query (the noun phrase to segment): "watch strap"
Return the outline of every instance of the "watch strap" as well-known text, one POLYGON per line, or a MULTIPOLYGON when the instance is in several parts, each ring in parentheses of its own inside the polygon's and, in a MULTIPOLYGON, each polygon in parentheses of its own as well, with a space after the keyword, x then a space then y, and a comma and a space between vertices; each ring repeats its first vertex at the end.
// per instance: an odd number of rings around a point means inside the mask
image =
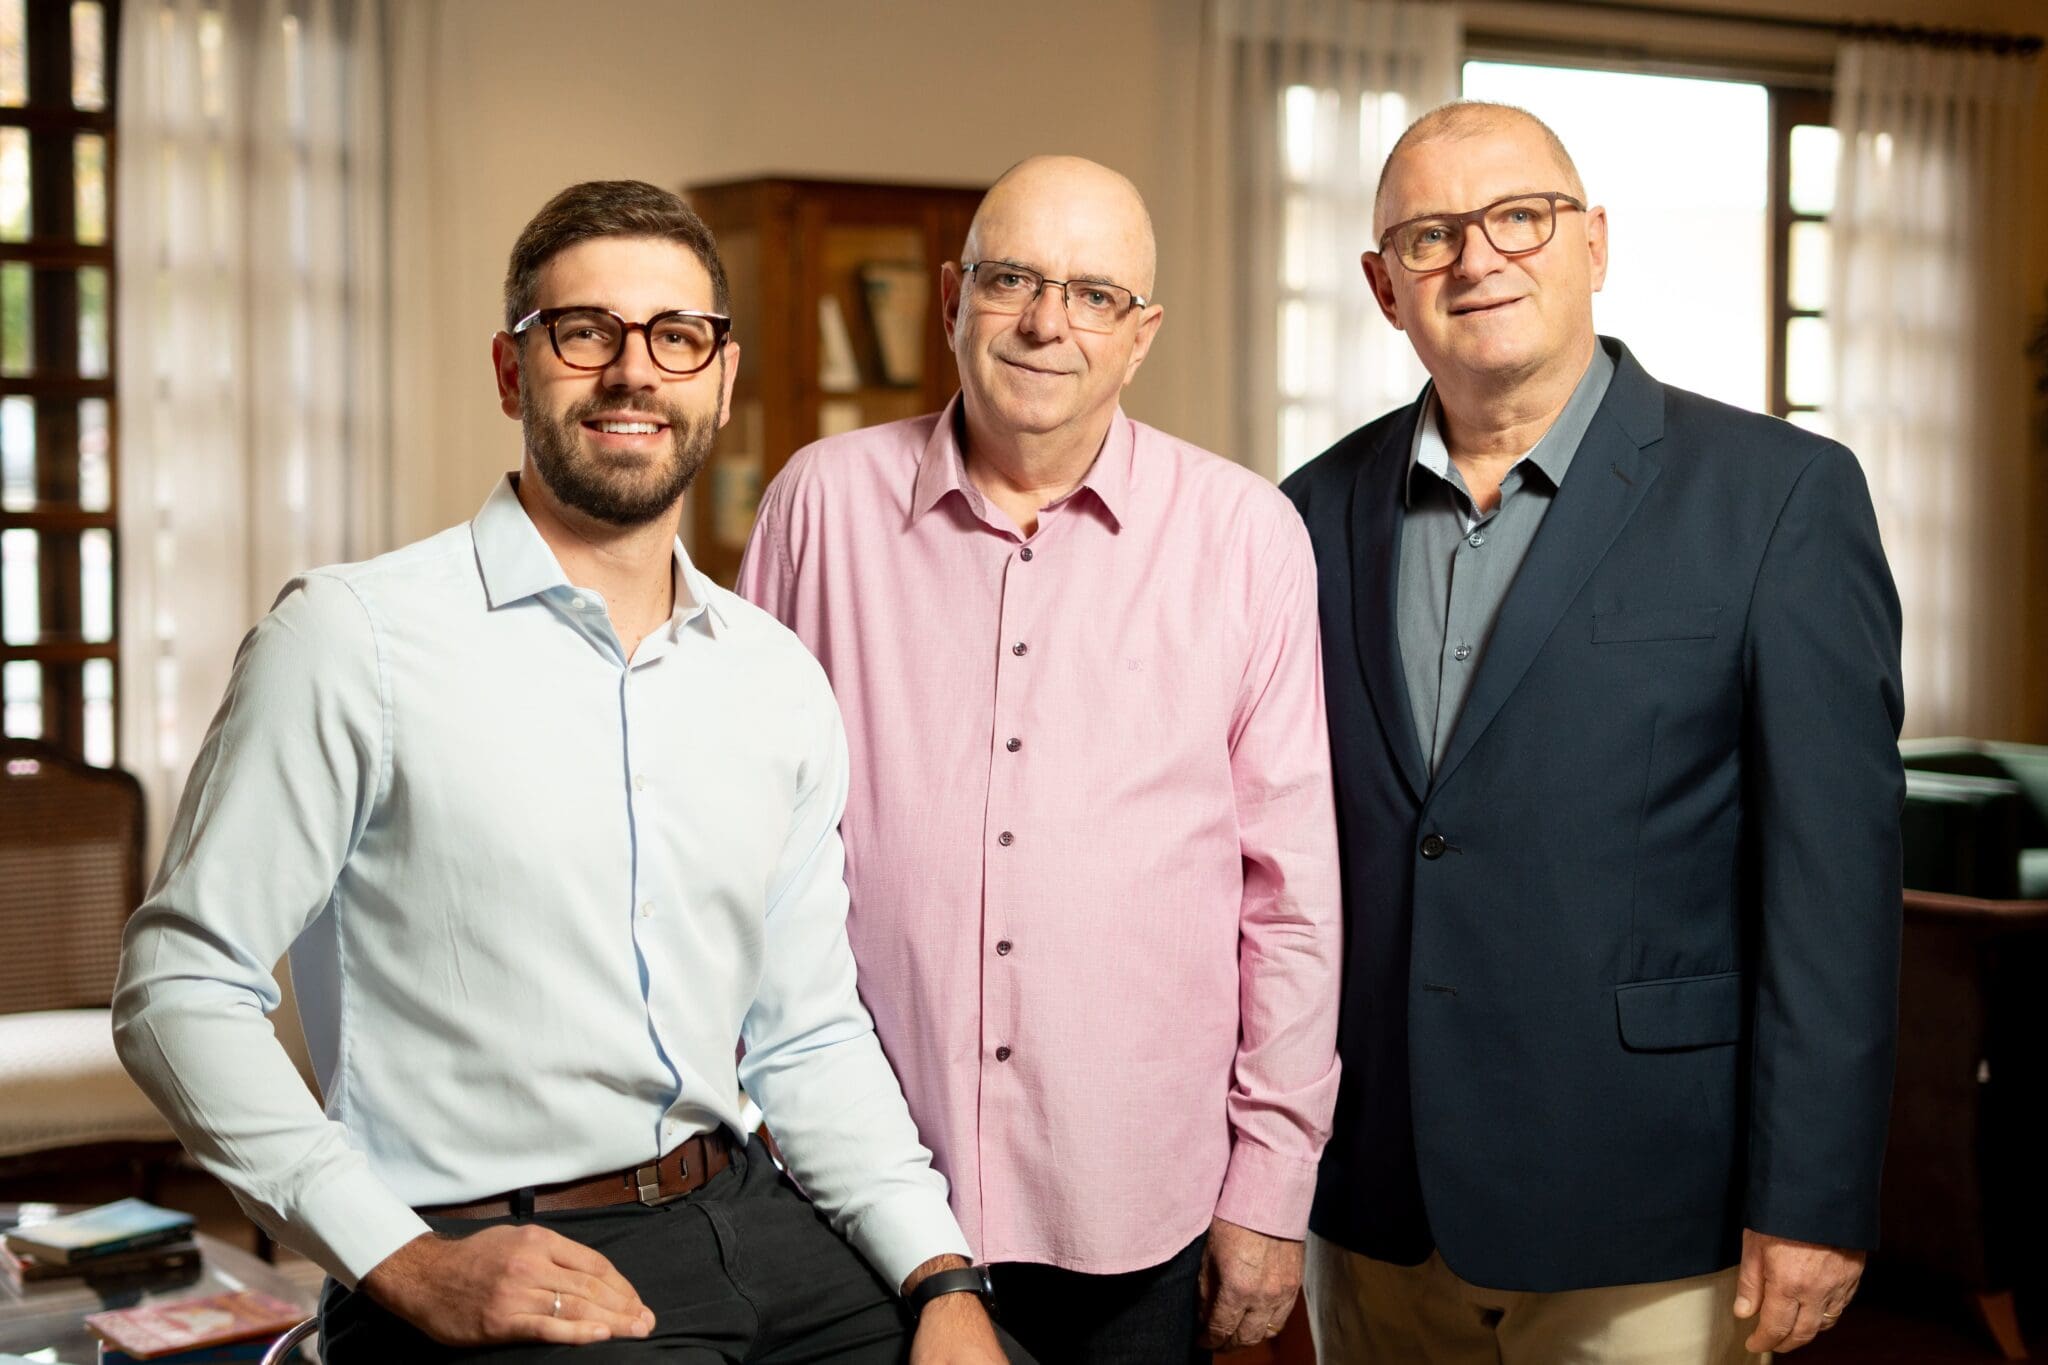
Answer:
POLYGON ((953 1293, 974 1293, 987 1306, 993 1306, 993 1292, 987 1266, 969 1266, 938 1271, 926 1276, 910 1293, 907 1301, 913 1312, 919 1313, 933 1299, 953 1293))

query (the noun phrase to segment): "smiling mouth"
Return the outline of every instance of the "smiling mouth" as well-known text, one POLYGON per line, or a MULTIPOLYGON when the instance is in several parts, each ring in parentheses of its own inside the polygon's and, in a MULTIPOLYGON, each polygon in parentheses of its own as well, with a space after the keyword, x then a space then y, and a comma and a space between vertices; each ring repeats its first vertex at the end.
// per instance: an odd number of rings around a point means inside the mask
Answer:
POLYGON ((1520 301, 1520 298, 1514 298, 1455 307, 1449 311, 1455 316, 1462 316, 1494 312, 1520 301))
POLYGON ((1049 369, 1028 364, 1024 362, 1003 358, 1005 364, 1032 374, 1053 377, 1060 377, 1066 375, 1066 371, 1049 369))
POLYGON ((586 420, 580 424, 589 430, 608 435, 656 435, 667 429, 665 423, 643 420, 586 420))

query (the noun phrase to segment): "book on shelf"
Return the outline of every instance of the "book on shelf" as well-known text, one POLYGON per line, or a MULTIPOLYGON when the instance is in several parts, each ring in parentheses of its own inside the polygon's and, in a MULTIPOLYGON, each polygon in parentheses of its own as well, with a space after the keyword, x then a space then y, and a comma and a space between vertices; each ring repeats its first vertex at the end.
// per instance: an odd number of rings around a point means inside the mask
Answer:
POLYGON ((194 1220, 189 1214, 162 1208, 132 1197, 76 1213, 15 1226, 3 1235, 7 1248, 46 1263, 66 1264, 190 1238, 194 1220))
POLYGON ((155 1303, 87 1315, 84 1322, 103 1344, 102 1362, 115 1358, 105 1347, 137 1360, 186 1359, 181 1353, 205 1349, 253 1347, 260 1358, 261 1347, 296 1324, 305 1315, 296 1306, 260 1292, 245 1289, 166 1303, 155 1303))
POLYGON ((159 1274, 189 1269, 196 1271, 201 1263, 199 1249, 191 1238, 185 1237, 171 1242, 64 1262, 47 1261, 0 1243, 0 1270, 16 1283, 30 1283, 63 1278, 100 1277, 143 1274, 159 1274))

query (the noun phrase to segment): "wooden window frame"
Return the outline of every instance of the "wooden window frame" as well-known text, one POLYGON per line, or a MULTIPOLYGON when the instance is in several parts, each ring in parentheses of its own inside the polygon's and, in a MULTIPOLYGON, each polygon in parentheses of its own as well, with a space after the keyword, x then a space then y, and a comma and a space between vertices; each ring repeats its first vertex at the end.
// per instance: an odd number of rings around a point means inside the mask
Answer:
POLYGON ((0 262, 32 267, 33 369, 28 376, 0 376, 0 397, 26 396, 35 403, 35 506, 22 510, 0 510, 0 530, 29 530, 39 533, 39 635, 33 644, 0 644, 0 663, 36 662, 41 668, 42 739, 83 755, 86 736, 85 663, 107 659, 115 669, 114 753, 120 753, 118 571, 112 606, 114 627, 105 641, 85 641, 80 548, 82 532, 104 529, 114 540, 114 564, 118 567, 118 414, 115 399, 116 314, 113 240, 117 218, 115 109, 120 25, 120 0, 104 0, 103 76, 105 100, 101 110, 77 110, 72 103, 73 60, 71 4, 31 1, 25 6, 28 95, 23 107, 0 108, 0 127, 23 127, 30 135, 30 234, 26 242, 0 243, 0 262), (97 133, 105 146, 106 233, 102 242, 91 246, 77 241, 75 161, 76 136, 97 133), (106 402, 109 492, 105 511, 88 511, 80 506, 79 399, 100 399, 106 402), (78 374, 79 303, 76 271, 83 266, 102 270, 105 281, 107 372, 103 378, 85 379, 78 374))
POLYGON ((1818 405, 1793 405, 1788 398, 1788 362, 1786 340, 1791 319, 1825 317, 1825 310, 1793 308, 1790 293, 1791 234, 1796 223, 1829 221, 1827 215, 1795 213, 1791 200, 1791 132, 1796 126, 1831 124, 1832 94, 1824 90, 1768 86, 1770 131, 1769 166, 1769 202, 1771 229, 1767 250, 1767 277, 1769 281, 1767 356, 1767 399, 1771 415, 1786 419, 1796 413, 1823 411, 1818 405))

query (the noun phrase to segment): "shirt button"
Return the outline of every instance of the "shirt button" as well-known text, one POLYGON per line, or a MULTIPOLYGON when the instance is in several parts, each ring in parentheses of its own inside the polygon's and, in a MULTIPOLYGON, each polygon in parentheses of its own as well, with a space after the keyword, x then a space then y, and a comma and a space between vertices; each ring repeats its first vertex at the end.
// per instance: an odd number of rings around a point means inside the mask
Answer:
POLYGON ((1012 1050, 1009 1046, 1005 1045, 997 1048, 994 1055, 999 1062, 1006 1062, 1012 1054, 1012 1050))
POLYGON ((1472 651, 1470 645, 1461 643, 1454 649, 1454 658, 1456 661, 1463 662, 1469 657, 1472 651))
POLYGON ((1022 561, 1029 562, 1034 558, 1034 550, 1028 546, 1024 546, 1020 551, 1020 557, 1022 561))
POLYGON ((639 913, 641 918, 646 918, 651 917, 654 907, 652 901, 644 901, 639 908, 639 913))
POLYGON ((1475 530, 1468 537, 1468 544, 1474 548, 1479 548, 1484 544, 1485 538, 1484 534, 1475 530))
POLYGON ((1023 642, 1018 642, 1012 645, 1013 655, 1019 656, 1023 656, 1028 653, 1028 645, 1023 642))
POLYGON ((1441 857, 1447 848, 1447 842, 1440 834, 1432 833, 1423 838, 1420 844, 1421 855, 1426 859, 1435 860, 1441 857))
POLYGON ((998 840, 999 844, 1006 847, 1012 845, 1014 841, 1014 837, 1011 831, 1004 831, 999 834, 998 840))
POLYGON ((635 774, 633 778, 633 786, 636 791, 644 791, 646 786, 646 779, 644 774, 635 774))
POLYGON ((1013 753, 1019 751, 1022 747, 1020 738, 1012 737, 1007 740, 1005 746, 1006 750, 1013 753))
POLYGON ((996 945, 996 954, 1006 956, 1012 951, 1012 942, 1006 939, 999 941, 996 945))

